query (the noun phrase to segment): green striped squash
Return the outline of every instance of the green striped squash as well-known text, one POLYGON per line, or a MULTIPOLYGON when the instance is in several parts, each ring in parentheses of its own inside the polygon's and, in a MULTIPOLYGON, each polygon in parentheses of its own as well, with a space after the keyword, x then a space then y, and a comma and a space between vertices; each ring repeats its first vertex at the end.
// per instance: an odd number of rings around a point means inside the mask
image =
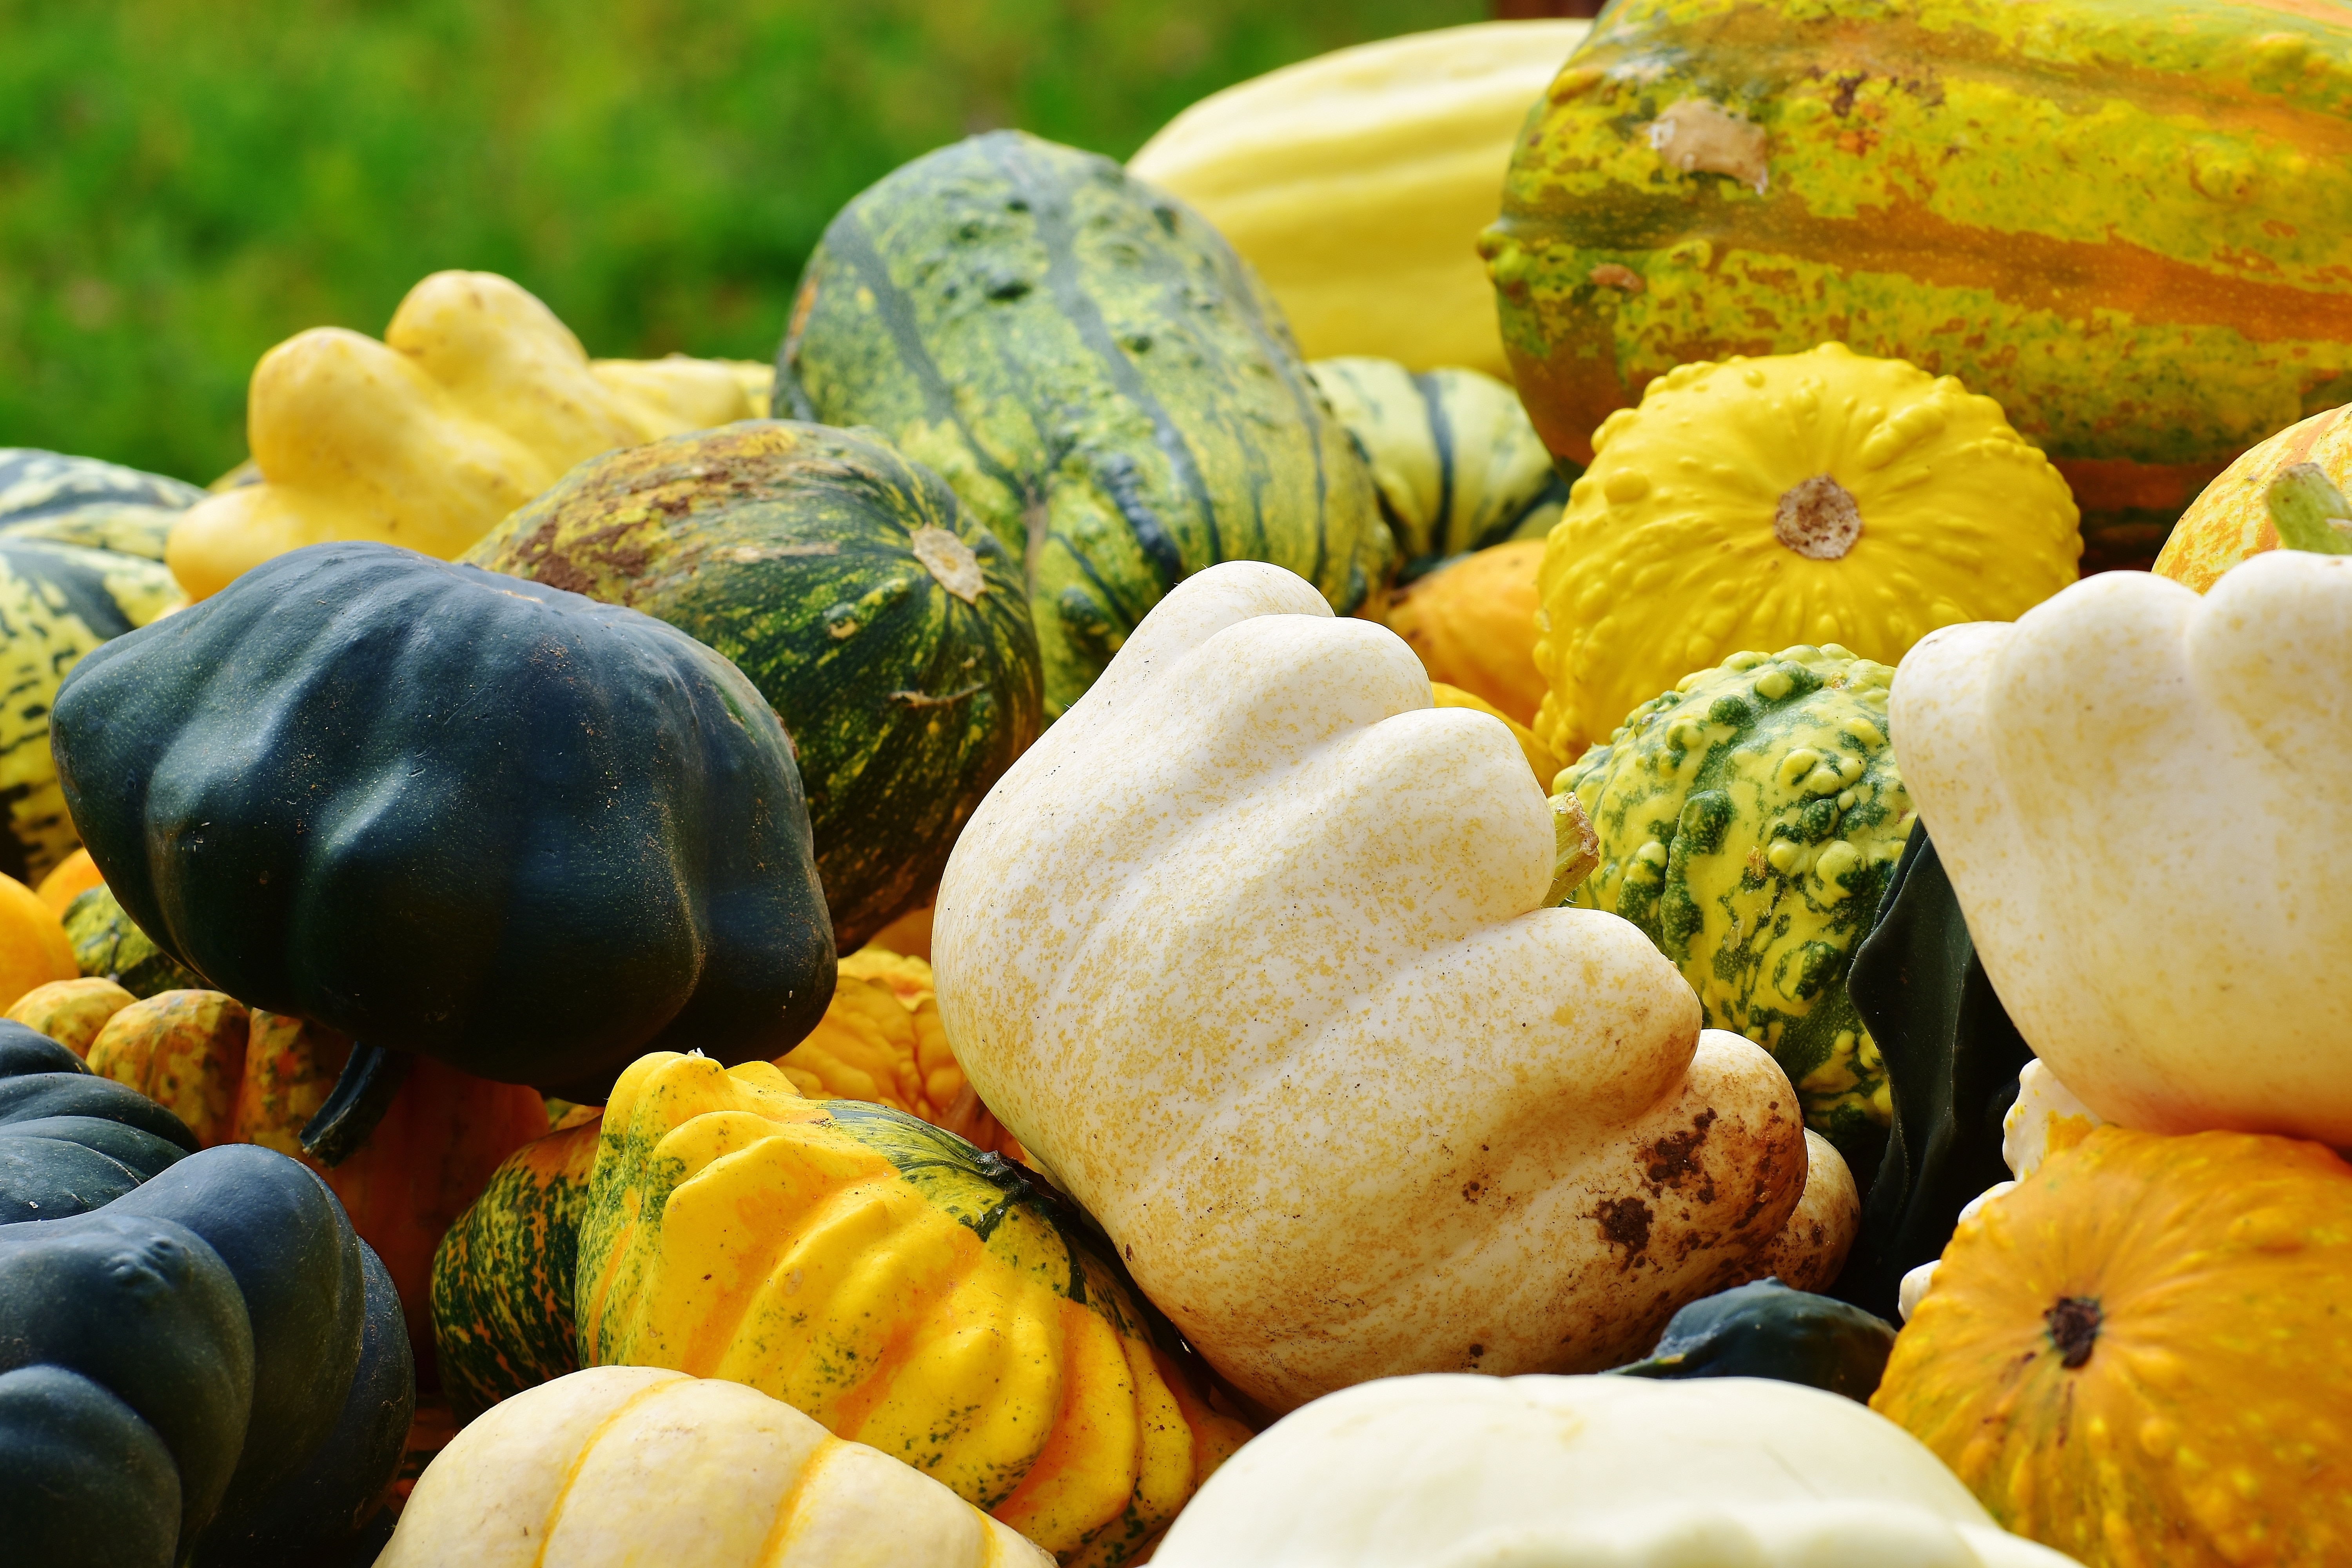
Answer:
POLYGON ((1874 1168, 1892 1111, 1884 1065, 1845 988, 1850 952, 1867 931, 1916 816, 1889 744, 1886 704, 1893 670, 1833 646, 1738 654, 1638 708, 1606 742, 1591 747, 1555 782, 1580 803, 1599 838, 1600 867, 1565 901, 1621 915, 1646 933, 1697 991, 1707 1026, 1738 1032, 1770 1049, 1796 1088, 1807 1125, 1834 1142, 1859 1172, 1874 1168))
POLYGON ((205 981, 160 949, 131 918, 105 883, 81 891, 68 906, 63 921, 82 976, 108 979, 141 999, 170 990, 209 989, 205 981))
POLYGON ((0 448, 0 537, 46 540, 121 552, 161 562, 165 536, 179 514, 208 493, 195 485, 98 459, 29 448, 0 448))
POLYGON ((1402 560, 1400 581, 1420 576, 1441 561, 1516 539, 1542 539, 1560 515, 1569 489, 1511 386, 1477 370, 1450 366, 1417 374, 1394 360, 1350 356, 1309 362, 1309 372, 1369 465, 1381 510, 1402 560))
POLYGON ((459 1424, 470 1421, 498 1401, 580 1368, 572 1310, 579 1230, 602 1122, 593 1120, 528 1143, 503 1161, 475 1201, 446 1234, 435 1255, 429 1296, 440 1383, 459 1424))
POLYGON ((1225 559, 1263 559, 1304 575, 1343 614, 1365 601, 1391 558, 1366 468, 1308 378, 1276 305, 1218 234, 1182 204, 1131 178, 1115 163, 1015 132, 975 136, 906 165, 854 200, 831 224, 804 272, 779 361, 779 395, 801 418, 878 427, 909 456, 936 468, 1023 563, 1044 663, 1045 713, 1058 716, 1087 688, 1147 612, 1181 578, 1225 559))
POLYGON ((938 476, 866 433, 757 420, 618 450, 583 464, 474 546, 467 562, 640 610, 667 621, 733 660, 773 707, 793 742, 837 951, 846 953, 931 893, 964 820, 1040 728, 1038 651, 1013 557, 938 476))

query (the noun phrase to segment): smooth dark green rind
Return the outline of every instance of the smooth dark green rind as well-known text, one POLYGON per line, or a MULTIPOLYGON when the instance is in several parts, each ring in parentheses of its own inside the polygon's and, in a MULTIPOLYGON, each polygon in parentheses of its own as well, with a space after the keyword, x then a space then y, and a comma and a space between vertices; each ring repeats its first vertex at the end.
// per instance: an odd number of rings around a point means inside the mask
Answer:
POLYGON ((580 1224, 599 1132, 593 1124, 559 1131, 518 1151, 497 1169, 482 1193, 445 1236, 435 1256, 430 1295, 440 1385, 461 1426, 502 1399, 580 1369, 573 1307, 580 1224))
POLYGON ((110 888, 102 884, 78 894, 68 908, 63 921, 82 975, 110 980, 141 999, 169 990, 205 988, 205 981, 158 947, 126 913, 110 888))
POLYGON ((792 736, 808 806, 817 866, 839 951, 850 952, 933 890, 962 824, 1042 726, 1038 648, 1018 563, 937 475, 867 434, 763 420, 619 450, 583 464, 467 552, 467 561, 654 615, 724 654, 754 683, 792 736), (944 534, 968 550, 974 574, 925 562, 918 542, 938 561, 944 534))
POLYGON ((179 1475, 164 1440, 128 1404, 96 1382, 65 1367, 35 1363, 0 1373, 0 1517, 11 1561, 85 1568, 173 1568, 183 1512, 179 1475))
POLYGON ((834 952, 790 744, 768 705, 727 661, 654 618, 526 582, 376 544, 321 544, 276 557, 211 598, 103 646, 66 679, 52 726, 62 786, 94 860, 124 909, 162 949, 247 1005, 310 1019, 375 1046, 430 1055, 480 1076, 599 1100, 625 1064, 649 1049, 700 1049, 729 1063, 781 1056, 821 1017, 834 984, 834 952))
POLYGON ((170 1111, 125 1085, 95 1076, 66 1047, 14 1020, 0 1020, 0 1226, 70 1217, 108 1205, 196 1149, 196 1139, 170 1111))
POLYGON ((1266 560, 1305 576, 1343 614, 1365 601, 1387 549, 1369 472, 1311 383, 1273 300, 1213 228, 1181 203, 1129 177, 1116 162, 1009 131, 970 138, 907 164, 855 199, 834 221, 805 268, 778 364, 778 407, 806 420, 877 427, 905 454, 938 470, 1023 563, 1043 662, 1045 715, 1058 716, 1087 688, 1147 612, 1181 579, 1224 559, 1266 560))
POLYGON ((1762 1377, 1820 1388, 1865 1404, 1881 1380, 1895 1338, 1895 1329, 1883 1319, 1839 1300, 1793 1289, 1773 1278, 1725 1290, 1685 1307, 1673 1317, 1649 1358, 1611 1370, 1612 1374, 1665 1380, 1718 1377, 1762 1377))

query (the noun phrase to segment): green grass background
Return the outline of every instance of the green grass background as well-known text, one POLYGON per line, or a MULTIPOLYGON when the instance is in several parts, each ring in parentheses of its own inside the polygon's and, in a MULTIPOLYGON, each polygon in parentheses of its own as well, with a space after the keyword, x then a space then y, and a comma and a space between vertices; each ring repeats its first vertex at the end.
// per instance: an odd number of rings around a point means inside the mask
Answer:
POLYGON ((509 275, 544 299, 597 355, 772 355, 802 261, 837 207, 898 163, 973 131, 1010 125, 1124 158, 1178 110, 1216 88, 1347 43, 1483 18, 1484 0, 625 0, 604 5, 541 0, 0 0, 0 446, 51 447, 205 481, 242 458, 245 384, 267 347, 310 325, 342 325, 378 334, 407 288, 438 268, 484 268, 509 275))

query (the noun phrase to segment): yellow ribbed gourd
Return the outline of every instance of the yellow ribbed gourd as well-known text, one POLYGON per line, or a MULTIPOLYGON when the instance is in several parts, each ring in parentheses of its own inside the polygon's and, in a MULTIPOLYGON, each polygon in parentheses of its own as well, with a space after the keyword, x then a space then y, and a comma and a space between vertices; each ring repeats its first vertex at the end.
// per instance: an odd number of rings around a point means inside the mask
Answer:
POLYGON ((933 1482, 869 1447, 835 1438, 800 1412, 740 1384, 649 1368, 604 1368, 573 1373, 508 1399, 471 1424, 432 1460, 408 1500, 378 1568, 1046 1568, 1048 1555, 933 1482))
POLYGON ((658 1366, 747 1384, 813 1416, 829 1431, 908 1463, 1054 1552, 1065 1565, 1129 1562, 1247 1433, 1202 1405, 1175 1362, 1154 1343, 1133 1295, 1065 1215, 1006 1163, 906 1114, 853 1100, 808 1100, 770 1063, 723 1068, 704 1058, 656 1052, 624 1073, 607 1107, 581 1230, 574 1300, 581 1354, 585 1364, 658 1366))
POLYGON ((1129 172, 1180 196, 1220 230, 1275 294, 1306 356, 1377 355, 1422 370, 1461 364, 1509 379, 1477 236, 1500 212, 1502 182, 1526 114, 1591 26, 1581 19, 1478 23, 1339 50, 1229 88, 1187 109, 1152 138, 1129 163, 1129 172))
POLYGON ((1965 621, 2011 620, 2074 581, 2082 547, 2076 506, 2057 470, 2006 423, 1999 404, 1899 360, 1868 358, 1830 342, 1803 353, 1685 364, 1650 383, 1638 407, 1612 413, 1593 436, 1594 459, 1549 539, 1539 577, 1536 663, 1549 687, 1533 728, 1551 749, 1573 759, 1655 694, 1743 649, 1839 644, 1863 658, 1893 666, 1928 630, 1965 621))
POLYGON ((339 328, 311 329, 268 351, 256 369, 248 394, 248 438, 261 482, 227 489, 189 509, 169 533, 164 559, 191 598, 205 598, 262 561, 313 542, 360 540, 393 543, 449 560, 581 459, 614 448, 751 416, 745 381, 725 363, 688 360, 591 363, 578 340, 541 300, 497 274, 447 271, 425 278, 403 300, 381 342, 339 328))

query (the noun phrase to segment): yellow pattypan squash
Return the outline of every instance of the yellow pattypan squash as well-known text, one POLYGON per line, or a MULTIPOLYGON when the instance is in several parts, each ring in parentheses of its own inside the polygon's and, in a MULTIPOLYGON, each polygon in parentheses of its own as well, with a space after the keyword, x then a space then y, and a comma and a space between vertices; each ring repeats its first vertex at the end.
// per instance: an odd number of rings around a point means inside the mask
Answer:
POLYGON ((449 560, 578 461, 609 449, 751 416, 745 382, 728 365, 684 359, 593 365, 573 334, 533 295, 496 274, 447 271, 427 277, 404 298, 381 342, 340 328, 311 329, 270 350, 257 366, 248 395, 248 440, 261 482, 227 489, 190 508, 168 535, 165 562, 192 599, 205 598, 263 560, 308 544, 349 539, 390 542, 449 560))
POLYGON ((1205 1406, 1168 1348, 1158 1345, 1127 1286, 1085 1238, 1080 1221, 1008 1163, 908 1115, 855 1100, 807 1100, 768 1062, 725 1068, 703 1058, 656 1052, 625 1071, 607 1106, 580 1227, 574 1302, 580 1357, 586 1365, 651 1365, 746 1383, 805 1412, 832 1432, 907 1462, 1074 1564, 1126 1563, 1247 1433, 1205 1406))
POLYGON ((1743 649, 1840 644, 1862 658, 1893 665, 1927 630, 1962 621, 2012 618, 2074 580, 2082 547, 2076 506, 2058 470, 2007 425, 1999 404, 1900 361, 1863 357, 1830 342, 1805 353, 1685 364, 1650 383, 1639 406, 1612 413, 1593 436, 1594 458, 1549 539, 1538 585, 1541 605, 1534 658, 1550 687, 1534 727, 1548 744, 1571 760, 1652 696, 1743 649))
POLYGON ((1483 715, 1440 708, 1412 650, 1378 625, 1334 616, 1310 584, 1276 566, 1236 561, 1192 575, 1156 605, 1093 688, 1010 770, 965 827, 941 883, 932 943, 941 1014, 964 1071, 1031 1157, 1101 1222, 1150 1298, 1242 1392, 1277 1410, 1363 1379, 1416 1370, 1599 1369, 1640 1354, 1678 1306, 1737 1280, 1789 1220, 1806 1187, 1808 1154, 1790 1084, 1759 1045, 1701 1026, 1693 992, 1637 928, 1610 913, 1544 907, 1567 833, 1506 727, 1483 715))

